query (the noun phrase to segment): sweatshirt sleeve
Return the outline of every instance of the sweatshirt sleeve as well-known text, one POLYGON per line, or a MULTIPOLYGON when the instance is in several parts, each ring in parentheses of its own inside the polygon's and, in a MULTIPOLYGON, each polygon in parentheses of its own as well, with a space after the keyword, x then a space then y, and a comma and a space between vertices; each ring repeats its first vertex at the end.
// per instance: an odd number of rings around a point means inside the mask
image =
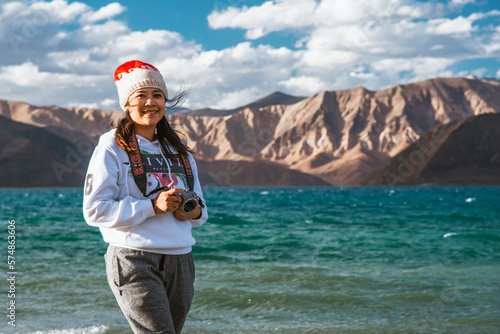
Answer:
MULTIPOLYGON (((120 194, 120 188, 118 182, 120 177, 126 179, 127 175, 120 175, 120 162, 115 152, 107 145, 99 145, 96 148, 91 158, 86 178, 85 190, 83 208, 84 217, 87 223, 92 226, 108 228, 127 228, 141 223, 150 217, 155 215, 150 199, 139 199, 126 195, 120 194)), ((121 168, 122 173, 126 174, 126 168, 121 168)))
POLYGON ((192 155, 190 153, 189 156, 189 161, 191 165, 193 171, 194 183, 194 191, 198 196, 201 200, 204 205, 202 209, 202 214, 200 218, 198 219, 190 219, 192 226, 200 226, 204 224, 207 220, 208 218, 208 214, 207 205, 204 199, 202 190, 201 185, 199 179, 197 166, 195 161, 192 155))

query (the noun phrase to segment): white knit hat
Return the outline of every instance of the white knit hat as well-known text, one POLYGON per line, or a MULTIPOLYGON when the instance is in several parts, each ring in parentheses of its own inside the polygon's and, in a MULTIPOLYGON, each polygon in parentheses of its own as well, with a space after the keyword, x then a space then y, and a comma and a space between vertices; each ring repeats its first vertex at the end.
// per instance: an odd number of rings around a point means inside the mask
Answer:
POLYGON ((129 98, 132 93, 141 88, 157 88, 163 91, 165 98, 168 98, 168 94, 166 86, 162 76, 158 69, 152 65, 138 60, 132 60, 121 65, 116 69, 114 77, 116 86, 117 86, 120 106, 124 110, 129 98))

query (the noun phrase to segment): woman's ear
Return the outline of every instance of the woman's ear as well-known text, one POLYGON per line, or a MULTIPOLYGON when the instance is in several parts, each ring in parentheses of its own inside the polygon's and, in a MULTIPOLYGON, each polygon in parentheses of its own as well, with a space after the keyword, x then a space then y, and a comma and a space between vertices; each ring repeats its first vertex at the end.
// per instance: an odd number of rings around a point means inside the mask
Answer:
POLYGON ((124 110, 127 114, 128 113, 131 111, 129 110, 130 104, 128 100, 127 100, 126 104, 124 106, 124 110))

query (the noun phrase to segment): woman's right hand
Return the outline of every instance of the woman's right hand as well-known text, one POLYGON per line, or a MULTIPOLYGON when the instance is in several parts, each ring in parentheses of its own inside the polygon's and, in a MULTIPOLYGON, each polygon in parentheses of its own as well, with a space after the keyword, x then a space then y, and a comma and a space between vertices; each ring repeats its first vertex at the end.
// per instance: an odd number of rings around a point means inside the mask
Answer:
POLYGON ((177 210, 181 201, 182 200, 180 196, 176 195, 177 193, 181 193, 186 191, 183 189, 177 188, 173 188, 173 189, 161 191, 158 195, 153 201, 155 213, 163 213, 177 210))

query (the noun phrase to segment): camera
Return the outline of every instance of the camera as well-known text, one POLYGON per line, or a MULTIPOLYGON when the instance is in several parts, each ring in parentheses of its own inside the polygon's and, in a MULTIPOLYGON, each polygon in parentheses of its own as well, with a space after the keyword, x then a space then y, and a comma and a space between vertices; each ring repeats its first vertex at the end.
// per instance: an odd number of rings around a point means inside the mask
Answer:
POLYGON ((191 212, 196 209, 197 205, 198 207, 198 202, 196 193, 192 191, 186 191, 188 192, 180 193, 176 193, 177 196, 181 197, 181 201, 179 205, 179 208, 183 211, 187 213, 191 212))

